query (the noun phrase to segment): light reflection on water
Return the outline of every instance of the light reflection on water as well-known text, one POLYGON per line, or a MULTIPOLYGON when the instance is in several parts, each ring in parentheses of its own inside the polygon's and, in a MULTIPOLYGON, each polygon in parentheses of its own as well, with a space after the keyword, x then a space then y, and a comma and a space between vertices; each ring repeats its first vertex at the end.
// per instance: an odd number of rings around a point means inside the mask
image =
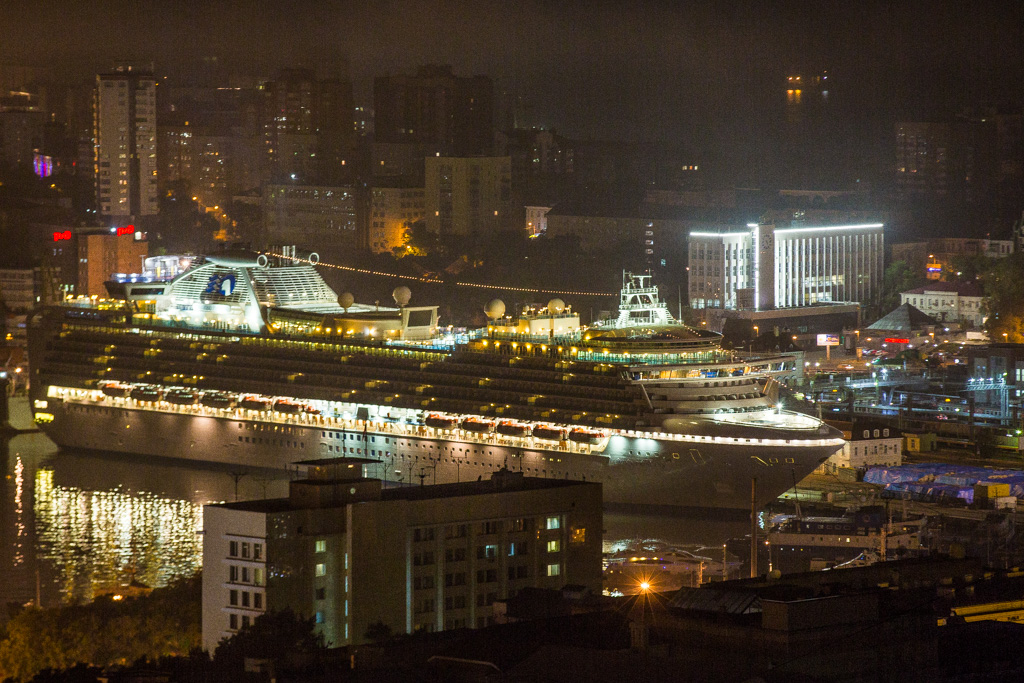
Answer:
MULTIPOLYGON (((156 588, 201 568, 202 505, 214 501, 271 498, 287 495, 287 471, 248 471, 236 483, 236 477, 243 468, 157 460, 135 456, 107 456, 59 451, 44 435, 36 433, 0 440, 0 462, 4 479, 0 483, 0 606, 10 601, 25 603, 35 598, 38 588, 43 605, 86 600, 135 580, 156 588)), ((726 539, 746 533, 747 522, 704 520, 616 512, 604 515, 604 536, 606 553, 641 543, 662 543, 680 547, 719 547, 726 539)))
POLYGON ((46 468, 35 471, 35 517, 39 558, 51 561, 55 572, 54 582, 63 598, 77 601, 90 600, 98 594, 111 592, 133 580, 154 587, 163 586, 175 579, 193 574, 201 565, 202 542, 199 533, 202 523, 202 505, 186 500, 175 500, 144 491, 134 492, 123 490, 119 487, 109 491, 87 491, 74 487, 54 485, 53 469, 46 468))

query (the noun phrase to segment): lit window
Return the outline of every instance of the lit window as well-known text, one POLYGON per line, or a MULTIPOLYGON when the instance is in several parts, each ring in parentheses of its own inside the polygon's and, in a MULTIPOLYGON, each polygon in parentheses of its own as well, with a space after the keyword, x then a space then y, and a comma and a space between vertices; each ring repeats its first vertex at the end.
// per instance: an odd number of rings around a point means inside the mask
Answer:
POLYGON ((560 576, 560 564, 548 564, 546 570, 546 575, 549 577, 560 576))
POLYGON ((573 544, 582 544, 586 542, 586 529, 583 527, 572 527, 570 537, 570 542, 573 544))
POLYGON ((546 529, 551 530, 560 528, 560 517, 556 516, 552 516, 546 518, 546 529))
POLYGON ((315 543, 315 552, 319 553, 326 552, 326 540, 316 540, 315 543))
POLYGON ((315 576, 321 577, 326 575, 326 565, 323 563, 319 563, 315 565, 315 576))
POLYGON ((551 540, 547 542, 547 552, 558 552, 560 549, 560 543, 558 539, 554 539, 556 540, 551 540))

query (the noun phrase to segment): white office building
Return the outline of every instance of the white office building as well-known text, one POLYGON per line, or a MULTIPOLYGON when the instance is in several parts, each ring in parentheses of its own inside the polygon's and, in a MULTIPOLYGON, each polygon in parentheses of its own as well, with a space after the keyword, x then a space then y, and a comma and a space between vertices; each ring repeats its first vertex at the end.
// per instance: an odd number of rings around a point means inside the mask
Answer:
POLYGON ((771 224, 748 224, 747 230, 714 232, 696 231, 689 234, 689 298, 691 307, 754 310, 798 307, 834 302, 867 302, 873 300, 880 288, 884 267, 883 223, 850 225, 778 228, 771 224))

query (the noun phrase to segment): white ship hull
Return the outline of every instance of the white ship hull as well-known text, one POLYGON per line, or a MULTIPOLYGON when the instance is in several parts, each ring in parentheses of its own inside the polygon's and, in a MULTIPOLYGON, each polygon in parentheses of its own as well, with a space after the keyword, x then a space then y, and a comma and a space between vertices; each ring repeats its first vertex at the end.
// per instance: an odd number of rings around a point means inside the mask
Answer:
POLYGON ((714 439, 699 443, 690 439, 613 436, 600 449, 574 443, 447 430, 378 421, 345 420, 306 415, 293 416, 236 409, 222 410, 193 406, 159 406, 125 399, 107 399, 117 405, 52 398, 37 404, 37 423, 61 447, 267 468, 286 469, 299 461, 325 457, 356 457, 379 461, 367 466, 366 475, 405 484, 442 483, 486 478, 502 467, 523 471, 529 476, 602 482, 606 504, 687 508, 750 510, 752 480, 756 479, 756 505, 761 508, 797 482, 838 448, 834 439, 822 439, 820 443, 793 445, 742 444, 743 439, 714 439))

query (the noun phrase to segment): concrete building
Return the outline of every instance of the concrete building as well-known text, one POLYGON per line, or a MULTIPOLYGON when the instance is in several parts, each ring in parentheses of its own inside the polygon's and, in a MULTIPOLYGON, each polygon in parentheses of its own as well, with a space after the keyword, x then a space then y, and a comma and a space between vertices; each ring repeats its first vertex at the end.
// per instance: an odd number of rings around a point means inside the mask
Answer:
POLYGON ((309 461, 310 479, 291 482, 289 498, 206 506, 204 515, 203 648, 210 650, 267 610, 288 608, 315 621, 317 629, 333 647, 360 643, 371 626, 381 622, 395 633, 483 627, 493 623, 493 604, 527 587, 559 589, 572 583, 597 591, 601 584, 601 489, 600 484, 524 477, 521 472, 497 471, 489 481, 383 489, 380 480, 363 478, 363 471, 378 461, 351 458, 309 461))
POLYGON ((826 471, 833 471, 835 467, 858 469, 862 470, 875 466, 897 466, 902 465, 903 435, 900 430, 884 424, 857 421, 853 423, 831 423, 843 431, 846 442, 842 450, 834 454, 821 466, 826 471))
POLYGON ((393 75, 374 78, 374 121, 375 141, 385 143, 415 143, 440 148, 442 154, 455 156, 486 155, 492 154, 494 145, 493 122, 494 95, 492 81, 488 76, 456 77, 449 65, 429 65, 420 67, 415 75, 393 75))
POLYGON ((525 206, 525 228, 528 235, 532 237, 546 234, 547 230, 547 213, 553 208, 549 206, 525 206))
POLYGON ((79 229, 76 233, 78 258, 78 279, 75 293, 82 296, 92 296, 107 297, 107 291, 103 284, 116 273, 133 273, 142 270, 144 260, 148 257, 148 243, 144 232, 136 231, 132 225, 117 228, 79 229))
POLYGON ((126 66, 112 73, 99 74, 96 79, 94 106, 94 173, 96 180, 97 202, 99 213, 104 216, 131 220, 157 213, 158 180, 156 130, 156 80, 151 71, 139 70, 126 66))
POLYGON ((871 302, 877 296, 884 269, 884 248, 883 223, 806 227, 777 228, 771 224, 750 223, 744 231, 694 231, 689 234, 689 297, 692 308, 754 309, 789 308, 832 302, 871 302))
POLYGON ((374 253, 390 253, 394 249, 404 247, 406 243, 405 233, 409 224, 425 219, 424 196, 424 187, 373 187, 371 194, 371 211, 369 231, 369 246, 374 253))
POLYGON ((975 327, 982 327, 988 316, 982 311, 986 297, 977 282, 935 282, 927 285, 900 293, 901 304, 909 304, 940 322, 949 322, 968 323, 975 327))
POLYGON ((41 109, 36 96, 28 92, 12 91, 8 93, 0 93, 0 167, 5 167, 26 169, 32 167, 35 154, 43 148, 47 116, 45 112, 41 109))
POLYGON ((296 244, 315 250, 329 248, 355 248, 358 243, 356 215, 356 199, 354 189, 346 186, 336 187, 282 184, 263 186, 264 231, 264 244, 296 244))
POLYGON ((911 269, 918 272, 924 271, 928 279, 939 280, 948 275, 956 275, 954 268, 957 259, 978 257, 991 258, 1002 258, 1014 253, 1014 240, 1002 240, 971 238, 933 238, 926 241, 909 242, 891 245, 891 262, 905 261, 911 269))
POLYGON ((425 162, 425 217, 427 229, 443 236, 457 235, 462 236, 492 232, 510 228, 511 210, 510 157, 426 157, 425 162))

